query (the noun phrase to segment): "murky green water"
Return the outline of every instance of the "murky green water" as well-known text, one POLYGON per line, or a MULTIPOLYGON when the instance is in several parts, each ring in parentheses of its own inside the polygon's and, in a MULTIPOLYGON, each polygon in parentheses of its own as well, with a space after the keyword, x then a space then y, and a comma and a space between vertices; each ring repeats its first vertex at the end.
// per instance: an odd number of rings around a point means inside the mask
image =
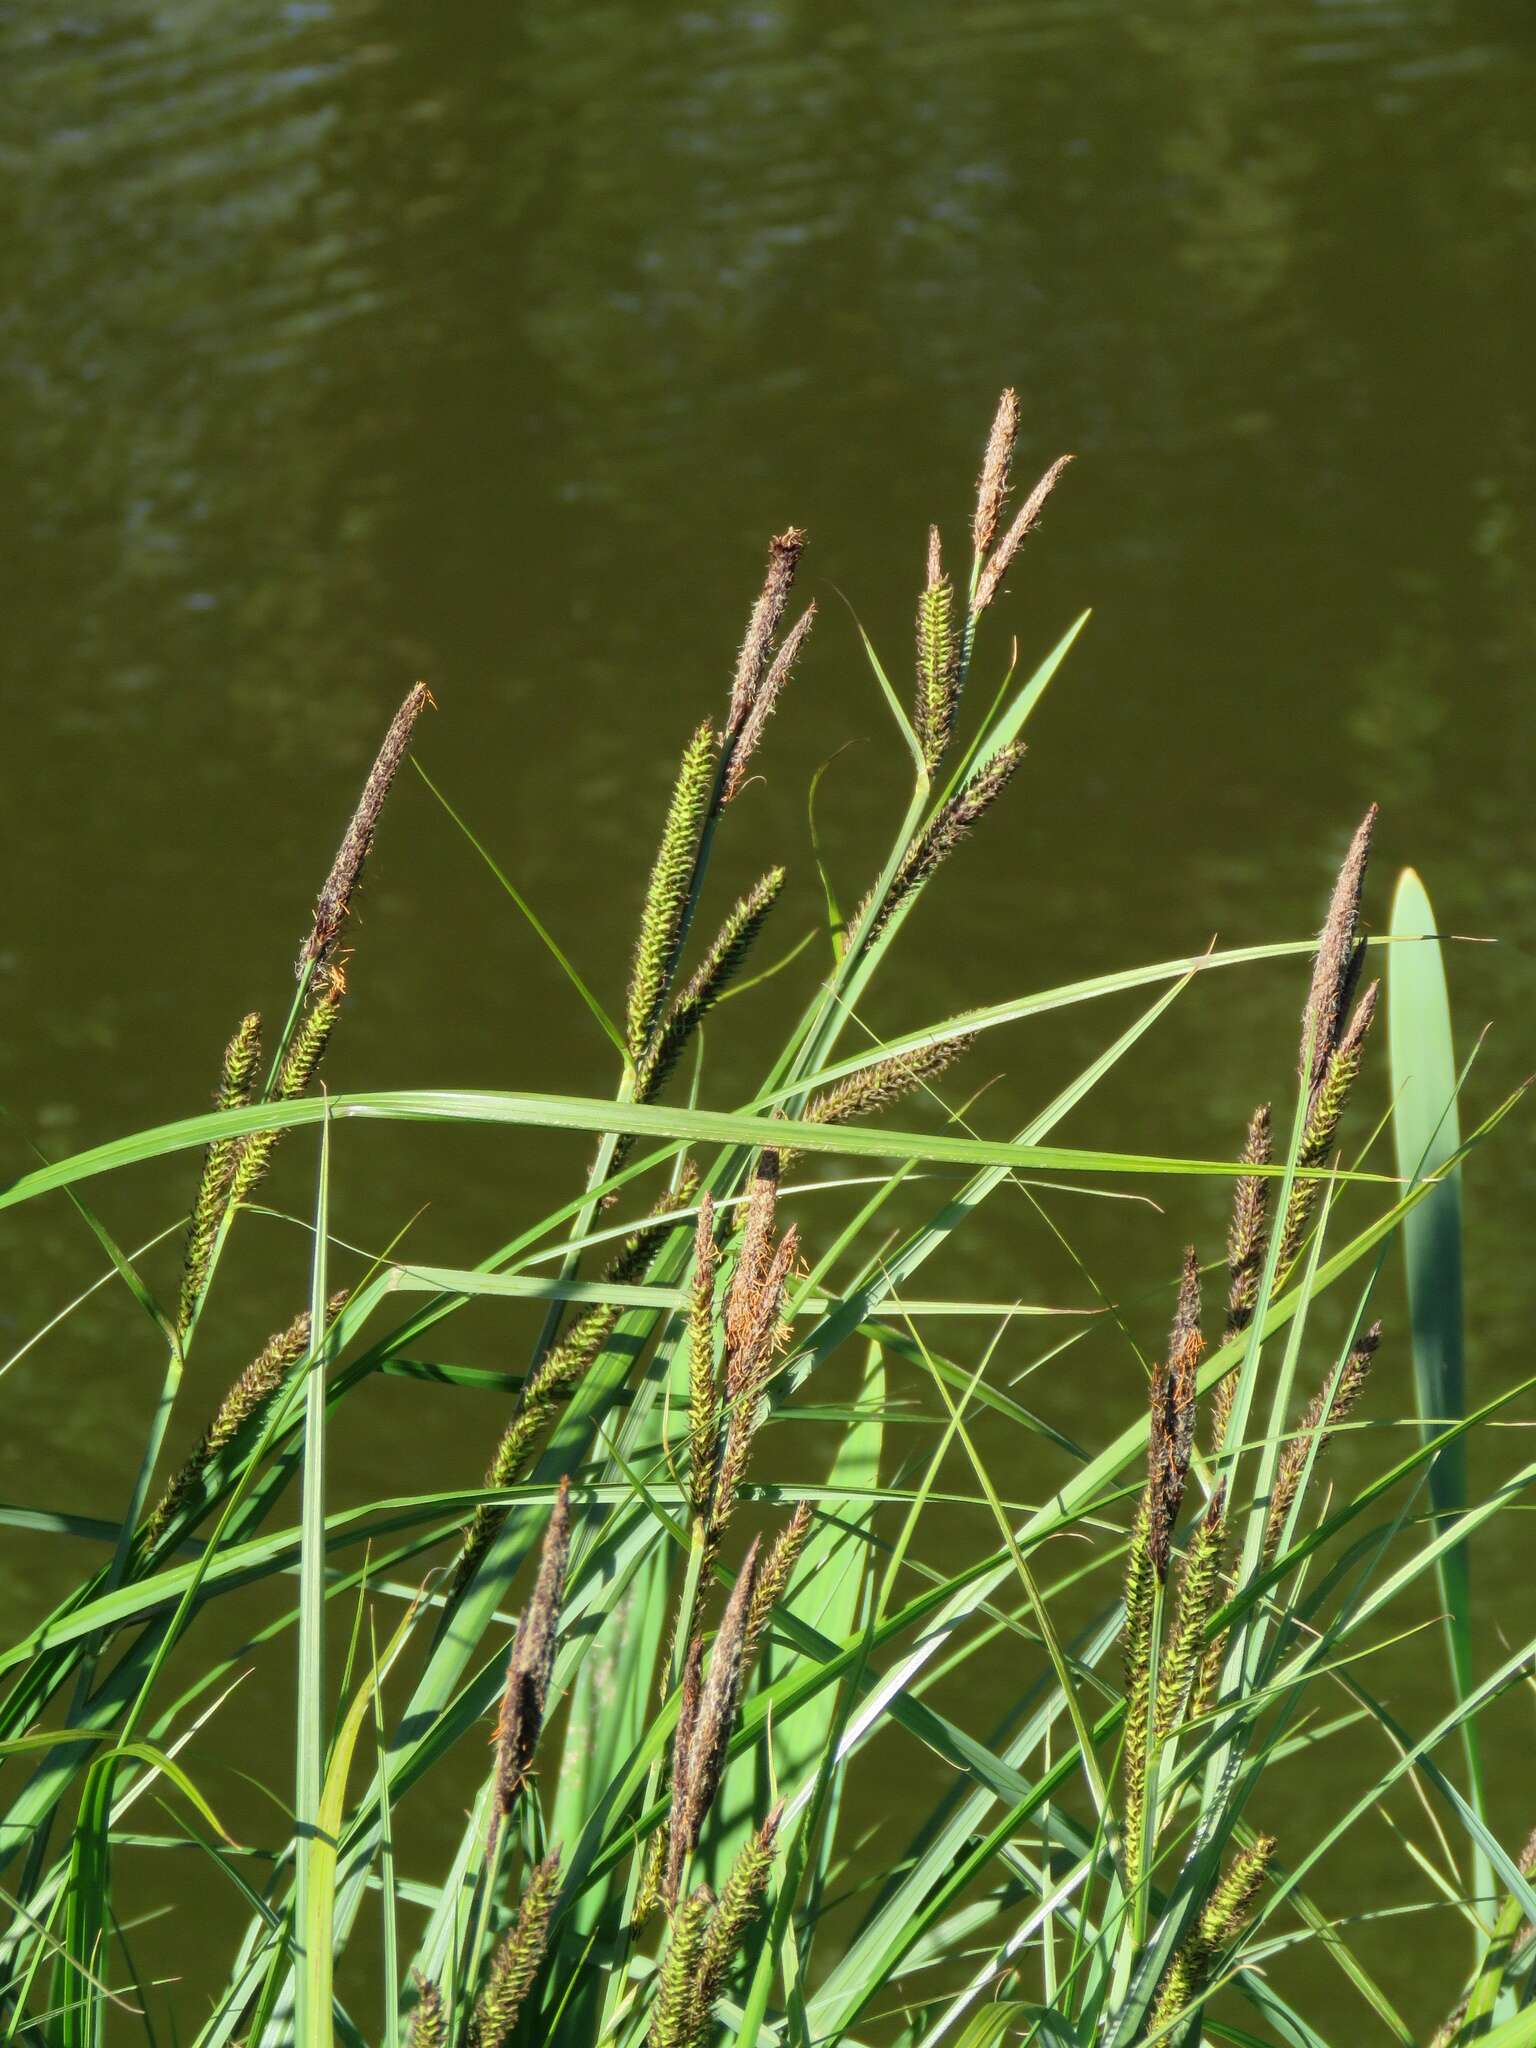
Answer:
MULTIPOLYGON (((1007 809, 913 924, 871 1021, 878 1029, 1202 944, 1303 934, 1364 803, 1384 806, 1372 903, 1381 921, 1395 865, 1419 864, 1447 928, 1500 939, 1452 962, 1462 1032, 1496 1022, 1471 1089, 1484 1107, 1530 1063, 1533 883, 1536 33, 1522 0, 1406 5, 1298 1, 706 7, 101 3, 7 11, 3 454, 5 877, 0 1095, 51 1154, 196 1108, 231 1020, 253 1002, 277 1008, 305 913, 384 717, 417 674, 439 697, 422 756, 606 996, 618 1000, 638 887, 677 744, 720 695, 768 532, 801 520, 825 617, 726 864, 789 858, 799 891, 783 927, 816 915, 802 795, 808 771, 851 740, 824 782, 820 821, 844 893, 855 897, 898 809, 902 764, 838 592, 901 668, 928 518, 959 526, 996 390, 1021 390, 1027 465, 1079 453, 1002 615, 1029 661, 1090 601, 1095 620, 1041 715, 1007 809)), ((606 1092, 607 1047, 414 778, 389 815, 357 934, 353 1007, 331 1069, 336 1085, 479 1084, 606 1092)), ((1286 1086, 1300 978, 1274 972, 1211 979, 1065 1136, 1167 1151, 1230 1152, 1252 1101, 1286 1086)), ((8 1382, 0 1489, 11 1502, 114 1512, 159 1366, 152 1332, 106 1294, 8 1382)), ((580 1171, 571 1145, 427 1135, 341 1148, 338 1228, 377 1245, 429 1201, 409 1240, 423 1258, 486 1248, 580 1171)), ((1468 1175, 1472 1385, 1481 1394, 1528 1370, 1536 1164, 1522 1124, 1468 1175)), ((453 1483, 479 1468, 495 1413, 388 1388, 337 1447, 340 1487, 453 1483)), ((1064 1200, 1058 1218, 1107 1290, 1124 1297, 1167 1277, 1186 1236, 1219 1242, 1219 1195, 1170 1188, 1170 1211, 1064 1200)), ((255 1222, 188 1400, 197 1412, 304 1285, 301 1234, 255 1222)), ((1081 1010, 986 1044, 981 1128, 1010 1130, 1121 1021, 1081 1010)), ((63 1203, 6 1228, 6 1351, 95 1271, 93 1247, 63 1203)), ((1078 1301, 1082 1281, 1020 1205, 958 1254, 951 1289, 1078 1301)), ((1388 1924, 1366 1946, 1417 2026, 1445 2009, 1463 1944, 1444 1913, 1388 1924)), ((239 1812, 231 1760, 282 1768, 286 1667, 263 1666, 204 1755, 239 1812)), ((1096 1430, 1135 1400, 1133 1359, 1108 1337, 1037 1397, 1057 1419, 1096 1430)), ((1335 1910, 1423 1895, 1405 1853, 1382 1827, 1361 1830, 1318 1889, 1335 1910)), ((10 1540, 9 1630, 76 1575, 83 1553, 10 1540)), ((170 1173, 98 1188, 107 1221, 134 1244, 171 1219, 185 1191, 170 1173)), ((1438 1710, 1439 1655, 1429 1636, 1376 1674, 1410 1726, 1438 1710)), ((1528 1710, 1513 1706, 1494 1731, 1511 1835, 1530 1822, 1528 1710)), ((795 992, 769 990, 714 1082, 726 1102, 795 992)), ((1513 1534, 1478 1556, 1481 1595, 1531 1606, 1513 1534)), ((1328 1964, 1302 1966, 1345 2032, 1361 2010, 1328 1964)), ((1299 1836, 1338 1799, 1315 1772, 1291 1787, 1299 1836)), ((306 1164, 295 1150, 273 1196, 303 1206, 306 1164)), ((514 1354, 516 1333, 485 1319, 479 1356, 514 1354)))

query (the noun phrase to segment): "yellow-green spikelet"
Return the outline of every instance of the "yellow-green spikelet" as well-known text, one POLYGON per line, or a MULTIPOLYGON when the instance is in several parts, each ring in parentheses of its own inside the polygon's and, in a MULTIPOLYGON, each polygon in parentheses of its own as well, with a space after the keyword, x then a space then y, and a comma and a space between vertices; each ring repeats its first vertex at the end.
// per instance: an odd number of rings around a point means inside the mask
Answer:
POLYGON ((713 789, 718 747, 713 727, 706 720, 695 732, 684 751, 646 893, 628 996, 627 1039, 631 1056, 637 1063, 643 1058, 664 1003, 680 946, 698 846, 713 789))

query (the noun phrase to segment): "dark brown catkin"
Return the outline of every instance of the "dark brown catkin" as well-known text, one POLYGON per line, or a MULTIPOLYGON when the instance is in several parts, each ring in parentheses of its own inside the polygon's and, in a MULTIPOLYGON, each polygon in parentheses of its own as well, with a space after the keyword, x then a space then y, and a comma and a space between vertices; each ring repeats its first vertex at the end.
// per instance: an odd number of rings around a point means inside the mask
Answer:
POLYGON ((973 613, 977 618, 992 602, 1024 539, 1038 526, 1044 506, 1064 470, 1073 458, 1064 454, 1048 468, 1016 515, 1008 530, 983 569, 977 584, 973 613))
POLYGON ((553 1664, 570 1543, 569 1481, 563 1477, 544 1537, 536 1580, 519 1617, 509 1658, 496 1736, 495 1811, 498 1822, 509 1815, 528 1778, 542 1727, 553 1664))
POLYGON ((696 1633, 689 1643, 681 1679, 678 1718, 674 1729, 669 1814, 662 1830, 658 1832, 652 1870, 648 1873, 647 1890, 658 1887, 669 1908, 676 1905, 683 1863, 689 1850, 678 1830, 687 1799, 691 1748, 697 1721, 702 1682, 704 1644, 702 1635, 696 1633))
POLYGON ((711 1196, 707 1192, 701 1197, 695 1237, 694 1276, 691 1291, 688 1342, 690 1474, 690 1506, 695 1519, 707 1513, 715 1466, 720 1424, 719 1397, 715 1374, 715 1326, 714 1303, 718 1255, 714 1237, 715 1213, 711 1196))
POLYGON ((676 1898, 682 1865, 698 1846, 703 1825, 718 1792, 739 1703, 745 1633, 758 1572, 760 1539, 754 1538, 739 1572, 718 1629, 683 1756, 681 1784, 674 1791, 667 1890, 669 1898, 676 1898))
POLYGON ((798 1232, 791 1224, 773 1252, 757 1292, 734 1338, 728 1332, 723 1374, 723 1391, 729 1411, 709 1508, 707 1556, 712 1557, 731 1516, 746 1471, 774 1355, 788 1334, 782 1311, 787 1280, 798 1253, 798 1232))
POLYGON ((1192 1246, 1186 1252, 1167 1360, 1154 1377, 1148 1459, 1150 1505, 1149 1542, 1151 1561, 1160 1581, 1166 1579, 1173 1531, 1184 1495, 1193 1443, 1197 1369, 1204 1347, 1200 1328, 1201 1300, 1199 1265, 1192 1246))
POLYGON ((1006 504, 1012 460, 1020 419, 1018 399, 1013 388, 1006 388, 1001 395, 984 452, 973 522, 973 550, 978 561, 986 557, 996 536, 1006 504))
POLYGON ((408 749, 417 720, 432 697, 425 684, 418 681, 409 692, 397 712, 380 747, 315 908, 312 927, 300 951, 296 971, 301 978, 307 965, 323 963, 340 932, 374 840, 383 806, 408 749))
POLYGON ((730 803, 744 785, 749 764, 761 741, 764 729, 801 655, 815 620, 817 607, 812 601, 786 635, 757 690, 753 703, 734 740, 721 786, 720 801, 722 805, 730 803))
POLYGON ((750 615, 746 633, 737 660, 725 730, 727 745, 736 740, 754 707, 770 662, 774 641, 785 610, 805 543, 804 531, 793 526, 771 540, 763 587, 750 615))
POLYGON ((1327 1066, 1338 1043, 1340 1029, 1354 981, 1359 974, 1359 923, 1364 881, 1378 809, 1373 803, 1357 828, 1336 879, 1326 919, 1322 929, 1302 1021, 1300 1072, 1314 1094, 1325 1078, 1327 1066))

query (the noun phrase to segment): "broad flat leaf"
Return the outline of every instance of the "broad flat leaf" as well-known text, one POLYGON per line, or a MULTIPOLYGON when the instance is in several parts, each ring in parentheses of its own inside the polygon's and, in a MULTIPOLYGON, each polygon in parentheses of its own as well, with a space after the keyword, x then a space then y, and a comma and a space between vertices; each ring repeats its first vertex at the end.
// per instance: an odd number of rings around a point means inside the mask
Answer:
MULTIPOLYGON (((1420 1182, 1444 1171, 1442 1184, 1404 1220, 1402 1230, 1415 1389, 1421 1428, 1426 1440, 1466 1414, 1460 1166, 1451 1163, 1459 1147, 1458 1084, 1443 956, 1429 899, 1418 874, 1407 868, 1399 878, 1390 921, 1394 941, 1388 953, 1388 1016, 1397 1170, 1405 1181, 1420 1182)), ((1472 1682, 1469 1551, 1463 1543, 1441 1556, 1438 1568, 1452 1678, 1458 1700, 1465 1698, 1472 1682)), ((1446 1446, 1429 1471, 1431 1499, 1441 1514, 1459 1513, 1468 1499, 1465 1439, 1461 1436, 1446 1446)), ((1476 1727, 1469 1721, 1463 1727, 1472 1803, 1480 1818, 1483 1814, 1483 1775, 1476 1727)), ((1478 1855, 1478 1893, 1489 1890, 1485 1860, 1478 1855)))

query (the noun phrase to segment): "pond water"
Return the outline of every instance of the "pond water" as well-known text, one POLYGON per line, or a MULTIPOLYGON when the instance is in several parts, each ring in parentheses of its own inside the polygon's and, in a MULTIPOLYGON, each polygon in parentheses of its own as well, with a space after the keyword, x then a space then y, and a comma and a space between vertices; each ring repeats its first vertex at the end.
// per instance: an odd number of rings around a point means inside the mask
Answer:
MULTIPOLYGON (((197 1109, 233 1019, 284 1002, 287 965, 378 732, 413 677, 437 695, 420 756, 608 1001, 620 1001, 638 893, 678 745, 722 695, 768 533, 800 521, 823 619, 724 857, 733 876, 783 856, 794 871, 784 934, 817 915, 803 789, 828 756, 817 820, 843 895, 854 901, 902 803, 902 759, 843 602, 903 674, 928 520, 959 536, 996 392, 1019 388, 1024 468, 1078 455, 998 614, 981 673, 1038 657, 1085 604, 1095 616, 1041 711, 1010 799, 909 926, 868 1022, 883 1032, 1116 966, 1314 929, 1341 849, 1368 800, 1383 806, 1369 904, 1379 930, 1397 866, 1419 866, 1447 931, 1496 939, 1450 960, 1462 1045, 1493 1022, 1468 1098, 1485 1111, 1531 1064, 1536 519, 1536 27, 1523 0, 1298 0, 710 6, 82 0, 0 18, 8 80, 3 411, 5 874, 0 1097, 17 1117, 6 1170, 197 1109)), ((334 1086, 461 1085, 609 1092, 610 1049, 418 780, 393 800, 354 935, 353 1002, 329 1072, 334 1086)), ((1230 1157, 1252 1102, 1287 1086, 1302 976, 1285 967, 1210 977, 1062 1133, 1067 1141, 1230 1157)), ((0 1491, 13 1504, 114 1513, 160 1368, 152 1331, 104 1293, 9 1379, 0 1491)), ((427 1134, 340 1148, 337 1229, 374 1247, 408 1223, 418 1257, 476 1256, 571 1187, 585 1160, 572 1144, 427 1134)), ((1530 1370, 1529 1259, 1536 1190, 1529 1117, 1514 1119, 1468 1171, 1470 1382, 1480 1397, 1530 1370)), ((409 1490, 478 1473, 496 1410, 387 1389, 336 1443, 338 1489, 409 1490)), ((1170 1278, 1185 1238, 1220 1245, 1220 1191, 1170 1183, 1154 1206, 1060 1198, 1057 1219, 1106 1291, 1128 1301, 1170 1278)), ((973 1058, 981 1129, 1009 1132, 1125 1020, 1079 1009, 995 1035, 973 1058)), ((304 1283, 302 1233, 254 1222, 188 1397, 187 1428, 304 1283)), ((2 1347, 8 1352, 95 1274, 100 1254, 62 1200, 5 1222, 2 1347)), ((1083 1279, 1021 1203, 957 1250, 947 1292, 1079 1300, 1083 1279)), ((1445 1911, 1381 1926, 1363 1947, 1417 2027, 1451 2003, 1465 1942, 1445 1911)), ((204 1750, 211 1782, 240 1805, 233 1767, 286 1769, 287 1666, 268 1664, 204 1750)), ((1385 1824, 1360 1829, 1317 1884, 1331 1910, 1423 1897, 1424 1881, 1385 1824)), ((1097 1433, 1136 1403, 1135 1357, 1109 1337, 1036 1398, 1058 1422, 1097 1433)), ((12 1536, 0 1605, 12 1631, 78 1575, 82 1549, 12 1536)), ((110 1227, 137 1245, 176 1216, 185 1168, 95 1186, 110 1227)), ((1490 1728, 1506 1839, 1530 1825, 1529 1708, 1516 1702, 1490 1728)), ((1425 1726, 1444 1701, 1438 1641, 1427 1635, 1376 1673, 1400 1720, 1425 1726)), ((766 988, 715 1070, 713 1100, 738 1098, 798 992, 766 988)), ((1366 1736, 1289 1787, 1298 1847, 1381 1748, 1366 1736)), ((1531 1632, 1523 1548, 1501 1527, 1474 1560, 1480 1602, 1531 1632)), ((1364 2008, 1316 1952, 1296 1969, 1349 2039, 1364 2008)), ((1409 1364, 1389 1333, 1375 1415, 1402 1414, 1409 1364)), ((207 1895, 191 1861, 179 1881, 146 1864, 146 1899, 207 1895)), ((294 1146, 272 1200, 303 1209, 309 1168, 294 1146)), ((489 1317, 464 1342, 499 1363, 517 1347, 489 1317)), ((1522 1439, 1503 1432, 1478 1476, 1511 1468, 1522 1439)), ((1133 1319, 1155 1345, 1161 1299, 1133 1319)))

